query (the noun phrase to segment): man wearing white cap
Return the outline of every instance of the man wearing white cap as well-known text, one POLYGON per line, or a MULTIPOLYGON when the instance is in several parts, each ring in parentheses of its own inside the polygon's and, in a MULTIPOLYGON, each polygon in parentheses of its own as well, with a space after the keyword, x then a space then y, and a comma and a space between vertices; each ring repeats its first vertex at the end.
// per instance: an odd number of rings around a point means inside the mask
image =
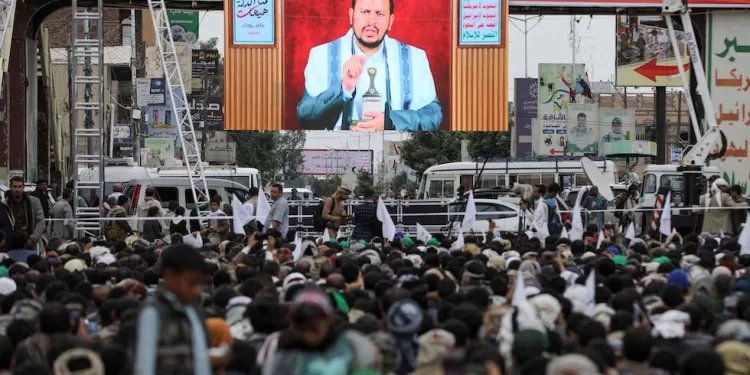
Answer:
POLYGON ((729 185, 726 180, 719 178, 712 183, 708 194, 701 196, 701 205, 707 208, 704 215, 703 227, 702 232, 717 234, 722 232, 729 233, 732 229, 731 210, 717 209, 723 207, 732 207, 747 206, 747 202, 735 202, 728 193, 729 185))

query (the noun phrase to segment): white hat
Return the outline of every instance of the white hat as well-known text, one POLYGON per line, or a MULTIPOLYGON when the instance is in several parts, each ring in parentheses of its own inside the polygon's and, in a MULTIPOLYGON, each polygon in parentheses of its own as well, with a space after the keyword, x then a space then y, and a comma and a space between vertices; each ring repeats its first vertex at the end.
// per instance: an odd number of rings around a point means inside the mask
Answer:
POLYGON ((0 278, 0 295, 4 295, 2 296, 8 295, 14 292, 17 288, 16 284, 13 279, 5 277, 4 278, 0 278))
POLYGON ((73 259, 64 264, 64 268, 70 272, 81 271, 85 270, 87 267, 84 261, 80 259, 73 259))

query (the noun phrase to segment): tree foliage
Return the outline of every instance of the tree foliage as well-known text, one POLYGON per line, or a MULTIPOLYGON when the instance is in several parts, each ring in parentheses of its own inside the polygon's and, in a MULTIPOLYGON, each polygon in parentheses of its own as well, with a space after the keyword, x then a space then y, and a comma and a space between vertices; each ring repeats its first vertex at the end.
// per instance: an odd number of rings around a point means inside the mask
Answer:
POLYGON ((328 176, 322 179, 316 178, 311 178, 311 189, 316 196, 325 197, 331 196, 336 190, 336 189, 342 185, 342 180, 340 176, 328 176))
MULTIPOLYGON (((472 158, 481 159, 488 157, 493 158, 510 156, 511 146, 511 132, 415 132, 408 140, 404 141, 401 150, 401 158, 404 163, 417 172, 419 178, 427 168, 435 165, 459 161, 461 157, 461 140, 469 140, 468 149, 469 154, 472 158)), ((393 191, 394 186, 390 186, 393 191)))
POLYGON ((405 170, 393 177, 391 181, 389 186, 391 192, 397 193, 406 187, 408 180, 408 174, 405 170))
POLYGON ((304 162, 303 151, 306 139, 306 133, 303 131, 284 131, 279 134, 278 150, 281 173, 284 181, 291 181, 299 178, 302 174, 302 169, 304 162))
POLYGON ((305 140, 305 132, 251 131, 229 131, 228 136, 237 143, 237 164, 241 167, 250 167, 259 169, 264 184, 293 180, 301 175, 302 161, 302 150, 305 140), (289 135, 285 133, 299 133, 289 135))
POLYGON ((421 131, 413 133, 408 140, 404 141, 401 150, 401 160, 408 166, 416 171, 419 177, 428 168, 434 165, 458 161, 460 160, 461 135, 459 133, 440 131, 432 132, 421 131))

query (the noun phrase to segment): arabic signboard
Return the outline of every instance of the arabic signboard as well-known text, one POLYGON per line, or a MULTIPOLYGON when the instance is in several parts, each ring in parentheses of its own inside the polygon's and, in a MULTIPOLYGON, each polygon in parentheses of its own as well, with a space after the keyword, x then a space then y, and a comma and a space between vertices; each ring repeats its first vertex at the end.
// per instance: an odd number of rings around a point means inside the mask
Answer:
POLYGON ((373 168, 373 152, 370 150, 361 151, 355 150, 303 150, 303 174, 308 175, 343 175, 348 172, 352 172, 357 173, 361 171, 366 171, 371 173, 373 168))
POLYGON ((195 127, 203 127, 205 126, 214 128, 219 127, 223 128, 224 121, 223 104, 223 97, 217 96, 210 96, 206 97, 197 95, 188 95, 187 98, 188 105, 195 127))
POLYGON ((131 145, 133 140, 132 135, 132 131, 131 125, 127 124, 118 124, 113 127, 112 138, 113 136, 113 144, 117 146, 127 146, 131 145))
POLYGON ((218 75, 219 54, 218 50, 192 50, 192 78, 200 78, 204 75, 218 75))
MULTIPOLYGON (((518 7, 529 7, 533 6, 544 7, 587 7, 610 8, 661 8, 664 1, 656 0, 618 0, 614 1, 600 0, 510 0, 510 5, 518 7)), ((690 0, 689 4, 691 8, 750 8, 750 0, 690 0)))
POLYGON ((538 127, 535 152, 537 156, 561 156, 565 154, 566 145, 567 109, 569 103, 583 102, 582 89, 579 91, 577 83, 583 78, 585 68, 583 64, 539 64, 538 113, 538 127))
POLYGON ((237 147, 236 142, 207 142, 206 145, 205 160, 210 163, 233 164, 236 162, 236 149, 237 147))
POLYGON ((137 78, 136 84, 137 90, 137 105, 141 108, 151 105, 164 105, 165 101, 164 88, 163 90, 164 79, 159 79, 137 78), (160 93, 152 93, 155 84, 154 80, 162 84, 162 89, 160 93))
POLYGON ((538 79, 534 78, 517 78, 514 85, 515 89, 515 103, 516 157, 533 157, 533 141, 532 120, 537 118, 538 100, 538 79))
MULTIPOLYGON (((730 185, 739 184, 746 193, 750 176, 750 168, 748 168, 748 146, 750 142, 750 35, 747 31, 747 26, 750 21, 750 13, 721 13, 709 15, 708 22, 707 76, 717 123, 729 142, 725 155, 715 162, 724 173, 723 177, 730 185)), ((718 151, 719 145, 717 144, 714 151, 718 151)))
POLYGON ((504 0, 496 0, 492 1, 482 0, 461 0, 460 6, 459 31, 459 46, 493 46, 502 47, 504 44, 505 32, 502 15, 505 10, 505 5, 504 0))
POLYGON ((567 139, 566 147, 568 155, 580 156, 589 155, 597 155, 599 139, 599 109, 598 104, 587 104, 569 103, 567 111, 566 131, 567 139))
POLYGON ((690 59, 687 45, 681 41, 685 34, 681 31, 675 31, 682 60, 678 63, 671 44, 666 24, 662 16, 646 17, 639 17, 617 16, 616 47, 616 86, 675 86, 682 87, 682 82, 679 76, 679 66, 681 64, 689 80, 690 59))
POLYGON ((232 20, 231 24, 233 36, 232 37, 232 43, 235 47, 248 46, 256 46, 261 45, 270 46, 275 44, 275 0, 232 0, 232 20))
POLYGON ((676 163, 680 163, 682 160, 682 148, 672 148, 671 151, 671 162, 676 163))
MULTIPOLYGON (((184 42, 175 42, 175 50, 177 55, 183 82, 190 82, 192 75, 192 45, 184 42)), ((146 49, 146 71, 149 76, 146 78, 164 78, 164 71, 158 47, 154 46, 148 46, 146 49)), ((192 85, 186 85, 185 89, 187 94, 192 93, 192 85)))
POLYGON ((146 126, 146 136, 154 138, 169 138, 173 140, 174 146, 178 148, 181 147, 181 142, 179 132, 177 125, 177 120, 170 105, 148 105, 144 112, 144 122, 146 126))
POLYGON ((186 42, 192 44, 199 40, 199 11, 179 10, 167 10, 171 30, 175 42, 186 42))

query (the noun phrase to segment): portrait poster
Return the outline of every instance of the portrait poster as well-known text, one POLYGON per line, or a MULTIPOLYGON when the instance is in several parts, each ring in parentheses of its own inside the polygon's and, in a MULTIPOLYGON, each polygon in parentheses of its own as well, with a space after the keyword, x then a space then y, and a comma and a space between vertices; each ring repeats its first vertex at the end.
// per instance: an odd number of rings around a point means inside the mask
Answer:
POLYGON ((427 130, 450 130, 451 2, 426 0, 395 1, 392 12, 388 0, 357 0, 353 6, 352 1, 326 1, 314 3, 304 0, 284 0, 284 128, 290 130, 341 130, 364 131, 399 130, 404 131, 427 130))
POLYGON ((599 145, 599 152, 600 156, 605 156, 614 154, 618 154, 623 150, 628 150, 632 149, 631 143, 635 140, 636 133, 635 118, 635 109, 600 109, 599 114, 599 134, 600 138, 599 145))
POLYGON ((156 168, 174 165, 175 158, 174 157, 174 141, 169 138, 152 138, 150 137, 145 139, 145 148, 150 149, 149 157, 146 161, 147 167, 156 168))
POLYGON ((569 103, 567 111, 567 119, 566 123, 567 129, 567 155, 578 156, 585 156, 587 155, 596 156, 599 142, 599 109, 598 104, 587 104, 569 103))
POLYGON ((538 129, 535 133, 537 146, 535 152, 537 156, 561 156, 565 154, 567 138, 566 136, 568 103, 574 103, 583 102, 583 90, 577 82, 582 81, 585 71, 585 64, 539 64, 538 113, 538 129))

